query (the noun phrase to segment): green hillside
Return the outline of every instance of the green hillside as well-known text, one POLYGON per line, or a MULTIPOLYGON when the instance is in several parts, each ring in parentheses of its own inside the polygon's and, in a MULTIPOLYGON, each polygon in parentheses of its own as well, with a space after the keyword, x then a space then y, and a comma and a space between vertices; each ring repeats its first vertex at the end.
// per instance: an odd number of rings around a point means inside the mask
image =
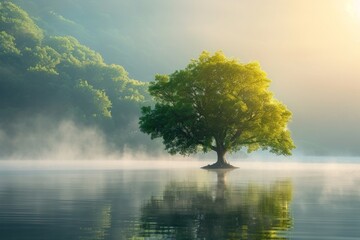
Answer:
MULTIPOLYGON (((114 144, 118 149, 122 149, 125 145, 135 147, 144 144, 140 141, 144 136, 138 131, 137 122, 140 106, 146 102, 151 101, 147 91, 147 84, 130 78, 124 68, 119 65, 105 63, 101 55, 93 50, 81 44, 76 38, 69 36, 49 36, 34 22, 24 10, 11 2, 1 1, 0 7, 0 127, 6 136, 16 130, 16 122, 40 116, 45 117, 55 123, 65 119, 71 119, 82 125, 95 126, 104 132, 109 142, 114 144)), ((1 155, 11 154, 11 146, 6 148, 0 145, 1 155)))

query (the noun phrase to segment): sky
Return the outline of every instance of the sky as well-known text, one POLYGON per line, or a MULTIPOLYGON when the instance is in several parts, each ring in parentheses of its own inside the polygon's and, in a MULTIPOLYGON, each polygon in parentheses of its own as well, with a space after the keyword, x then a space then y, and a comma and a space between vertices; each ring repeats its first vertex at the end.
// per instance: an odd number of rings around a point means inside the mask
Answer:
POLYGON ((289 126, 297 148, 296 153, 307 155, 319 155, 360 156, 360 106, 360 0, 222 0, 184 0, 180 1, 168 0, 70 0, 35 0, 31 1, 15 0, 41 22, 52 34, 72 34, 83 43, 98 51, 103 55, 106 62, 123 65, 132 78, 144 81, 152 81, 157 73, 168 74, 185 67, 191 59, 197 58, 203 50, 214 51, 221 50, 229 57, 233 57, 243 62, 258 61, 271 80, 271 88, 276 98, 283 102, 293 113, 293 119, 289 126))

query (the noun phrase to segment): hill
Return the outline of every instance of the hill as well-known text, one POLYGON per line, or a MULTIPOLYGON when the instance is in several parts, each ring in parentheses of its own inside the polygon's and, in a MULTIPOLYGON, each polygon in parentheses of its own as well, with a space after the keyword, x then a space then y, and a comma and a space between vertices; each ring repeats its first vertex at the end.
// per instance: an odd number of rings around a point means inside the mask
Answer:
POLYGON ((46 119, 50 128, 65 120, 71 120, 82 126, 94 127, 104 133, 109 144, 120 150, 126 147, 135 148, 149 144, 150 140, 144 144, 143 136, 138 130, 137 124, 140 106, 151 101, 147 91, 147 83, 130 78, 125 69, 119 65, 105 63, 100 54, 79 42, 76 38, 69 36, 53 36, 48 34, 36 24, 27 12, 11 2, 1 1, 0 6, 0 131, 0 149, 2 157, 13 154, 16 143, 11 142, 12 136, 19 134, 18 123, 23 123, 35 119, 46 119))

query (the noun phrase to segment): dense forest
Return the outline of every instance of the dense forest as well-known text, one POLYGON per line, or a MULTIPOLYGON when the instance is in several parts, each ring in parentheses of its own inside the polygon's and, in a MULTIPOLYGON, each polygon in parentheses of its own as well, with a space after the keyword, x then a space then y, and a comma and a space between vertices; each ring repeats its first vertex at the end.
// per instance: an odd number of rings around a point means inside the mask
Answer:
POLYGON ((0 146, 1 158, 12 154, 15 142, 10 139, 18 132, 17 123, 39 118, 46 119, 50 123, 47 127, 54 126, 65 119, 70 119, 82 126, 95 127, 104 133, 106 140, 121 151, 124 147, 137 148, 151 143, 139 132, 137 124, 140 106, 151 103, 151 99, 147 92, 147 83, 131 79, 125 69, 119 65, 105 63, 101 55, 88 47, 81 44, 76 38, 69 36, 55 36, 40 28, 28 13, 13 3, 0 0, 0 136, 2 140, 0 146))

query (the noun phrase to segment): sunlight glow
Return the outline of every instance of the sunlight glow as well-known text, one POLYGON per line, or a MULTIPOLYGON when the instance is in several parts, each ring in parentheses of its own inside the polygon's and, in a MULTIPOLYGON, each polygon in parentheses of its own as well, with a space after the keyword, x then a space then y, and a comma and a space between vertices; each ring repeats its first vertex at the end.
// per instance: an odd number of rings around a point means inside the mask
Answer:
POLYGON ((347 10, 351 17, 355 19, 360 20, 360 0, 351 0, 347 5, 347 10))

